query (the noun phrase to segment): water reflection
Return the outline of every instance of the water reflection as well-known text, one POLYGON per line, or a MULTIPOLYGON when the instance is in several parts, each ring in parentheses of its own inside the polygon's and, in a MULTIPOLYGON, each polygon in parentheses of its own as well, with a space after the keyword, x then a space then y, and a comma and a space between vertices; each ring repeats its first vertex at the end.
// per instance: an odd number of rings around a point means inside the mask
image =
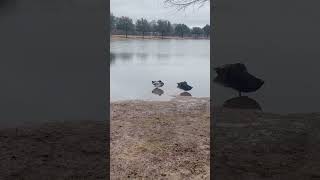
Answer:
POLYGON ((148 56, 148 54, 146 53, 136 53, 136 55, 138 59, 143 61, 147 60, 148 56))
POLYGON ((260 105, 257 101, 253 99, 248 97, 249 96, 239 96, 241 97, 237 97, 229 99, 224 102, 223 107, 227 108, 238 109, 246 109, 261 110, 262 112, 262 109, 260 105))
POLYGON ((121 60, 128 61, 132 60, 133 57, 133 53, 122 52, 120 53, 111 53, 115 59, 115 60, 120 59, 121 60))
POLYGON ((193 96, 188 92, 182 92, 181 94, 180 92, 180 96, 193 96))
POLYGON ((152 90, 152 93, 160 96, 165 93, 164 92, 163 90, 159 88, 156 88, 152 90))
POLYGON ((156 56, 158 59, 168 59, 169 58, 169 54, 161 53, 157 53, 156 56))

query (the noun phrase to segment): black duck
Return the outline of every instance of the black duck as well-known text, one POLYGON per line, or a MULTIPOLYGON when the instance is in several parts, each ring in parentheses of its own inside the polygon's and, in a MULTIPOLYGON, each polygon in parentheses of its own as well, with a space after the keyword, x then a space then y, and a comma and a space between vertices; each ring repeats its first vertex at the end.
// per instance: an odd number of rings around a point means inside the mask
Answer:
POLYGON ((241 92, 253 92, 259 89, 264 83, 264 81, 248 73, 247 69, 244 64, 238 63, 234 64, 228 64, 220 67, 214 68, 214 69, 218 75, 215 79, 214 81, 226 87, 232 88, 238 91, 239 92, 239 96, 241 96, 241 92))
POLYGON ((188 91, 192 89, 193 87, 189 85, 188 85, 186 81, 177 83, 179 85, 177 87, 185 91, 188 91))

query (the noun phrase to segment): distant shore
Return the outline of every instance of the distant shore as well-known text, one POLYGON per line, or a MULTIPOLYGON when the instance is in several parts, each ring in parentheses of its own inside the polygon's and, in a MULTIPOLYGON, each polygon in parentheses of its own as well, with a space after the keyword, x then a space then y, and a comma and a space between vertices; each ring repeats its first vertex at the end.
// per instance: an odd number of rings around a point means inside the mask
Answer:
POLYGON ((177 36, 164 36, 162 39, 162 36, 143 36, 145 37, 138 35, 128 35, 127 37, 124 35, 111 35, 111 40, 128 39, 147 39, 151 40, 150 39, 154 40, 157 39, 157 40, 168 39, 185 40, 191 40, 189 39, 196 40, 210 40, 210 36, 209 38, 198 37, 200 38, 188 37, 182 37, 184 38, 177 36))

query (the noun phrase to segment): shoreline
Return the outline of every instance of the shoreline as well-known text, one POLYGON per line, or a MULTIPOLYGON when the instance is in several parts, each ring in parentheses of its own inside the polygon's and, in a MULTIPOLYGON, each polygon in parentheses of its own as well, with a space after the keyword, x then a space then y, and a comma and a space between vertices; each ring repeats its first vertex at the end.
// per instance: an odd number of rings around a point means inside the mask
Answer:
POLYGON ((173 101, 179 99, 205 99, 209 100, 211 98, 207 96, 200 97, 190 96, 173 95, 172 95, 170 99, 165 99, 161 100, 157 99, 156 100, 154 99, 131 99, 115 100, 111 100, 110 98, 110 104, 114 103, 125 102, 130 102, 134 101, 141 102, 168 102, 173 101))
MULTIPOLYGON (((110 147, 111 163, 110 172, 113 179, 142 178, 167 179, 210 179, 210 158, 214 158, 214 177, 221 180, 242 179, 311 179, 315 177, 320 177, 320 113, 282 115, 248 110, 230 109, 214 106, 214 114, 217 119, 210 122, 210 102, 208 98, 183 97, 168 101, 153 101, 133 100, 111 103, 110 140, 110 147), (214 133, 213 150, 214 157, 210 157, 210 123, 214 124, 214 133)), ((105 179, 106 160, 100 158, 104 156, 107 140, 106 122, 88 121, 51 122, 31 127, 11 128, 0 128, 0 165, 0 179, 17 179, 21 178, 44 179, 48 177, 71 179, 75 177, 83 177, 87 179, 105 179)))
POLYGON ((189 37, 185 37, 171 36, 164 36, 163 38, 160 36, 143 36, 145 37, 138 35, 128 35, 127 39, 125 36, 126 35, 110 35, 110 39, 113 40, 118 40, 133 39, 156 40, 166 40, 170 39, 177 40, 210 40, 210 38, 197 38, 189 37))

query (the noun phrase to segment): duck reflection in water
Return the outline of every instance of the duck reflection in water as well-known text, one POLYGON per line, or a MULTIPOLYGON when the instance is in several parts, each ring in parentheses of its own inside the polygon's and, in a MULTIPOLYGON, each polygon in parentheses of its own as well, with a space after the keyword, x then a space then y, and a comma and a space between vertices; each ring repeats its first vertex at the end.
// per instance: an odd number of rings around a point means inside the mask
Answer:
POLYGON ((238 97, 232 98, 224 102, 223 107, 227 108, 236 109, 247 109, 258 110, 262 111, 262 109, 258 102, 253 99, 248 97, 249 96, 242 96, 238 97))
POLYGON ((244 64, 238 63, 235 64, 227 64, 223 66, 215 68, 214 69, 218 75, 214 80, 215 82, 224 86, 227 87, 237 90, 239 94, 239 96, 241 96, 241 92, 247 92, 245 93, 257 91, 264 83, 264 81, 248 73, 247 69, 244 64))
POLYGON ((193 96, 188 92, 183 92, 179 94, 181 95, 179 96, 191 96, 189 97, 193 96))
POLYGON ((163 90, 159 88, 156 88, 152 90, 152 93, 160 96, 165 92, 163 90))

